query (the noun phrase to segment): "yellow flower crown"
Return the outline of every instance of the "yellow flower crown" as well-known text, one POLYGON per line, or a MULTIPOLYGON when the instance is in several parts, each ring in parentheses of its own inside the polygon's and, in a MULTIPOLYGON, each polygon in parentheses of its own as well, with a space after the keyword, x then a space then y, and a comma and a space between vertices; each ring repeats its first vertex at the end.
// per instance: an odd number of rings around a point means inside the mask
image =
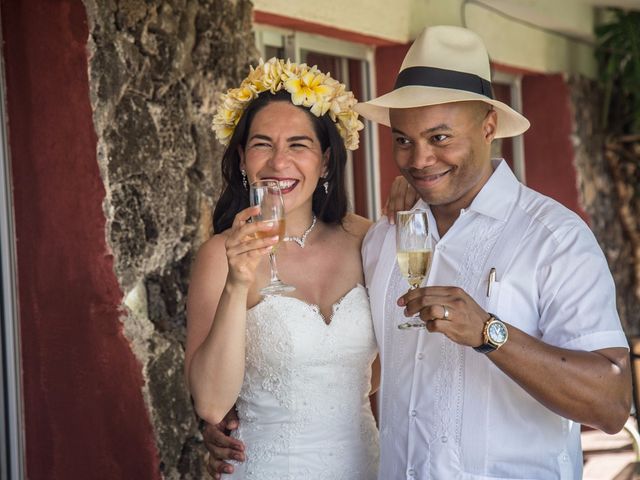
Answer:
POLYGON ((273 94, 283 89, 291 94, 293 104, 310 108, 311 113, 318 117, 328 112, 343 139, 347 150, 357 150, 359 142, 358 131, 364 127, 358 119, 358 115, 352 108, 358 102, 351 91, 347 91, 345 85, 318 70, 317 66, 309 67, 305 64, 298 64, 273 57, 265 63, 261 58, 257 68, 251 67, 250 73, 242 82, 239 88, 231 89, 221 96, 221 103, 213 120, 212 128, 221 144, 227 145, 247 105, 261 93, 268 90, 273 94))

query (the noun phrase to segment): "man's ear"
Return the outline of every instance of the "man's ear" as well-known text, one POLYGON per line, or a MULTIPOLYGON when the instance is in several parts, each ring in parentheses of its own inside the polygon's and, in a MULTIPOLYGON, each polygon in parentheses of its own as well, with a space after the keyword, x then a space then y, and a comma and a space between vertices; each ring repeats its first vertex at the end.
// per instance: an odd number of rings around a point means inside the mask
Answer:
POLYGON ((498 118, 497 113, 493 108, 487 112, 482 125, 483 132, 483 136, 486 142, 486 143, 490 144, 495 137, 497 129, 498 122, 498 118))

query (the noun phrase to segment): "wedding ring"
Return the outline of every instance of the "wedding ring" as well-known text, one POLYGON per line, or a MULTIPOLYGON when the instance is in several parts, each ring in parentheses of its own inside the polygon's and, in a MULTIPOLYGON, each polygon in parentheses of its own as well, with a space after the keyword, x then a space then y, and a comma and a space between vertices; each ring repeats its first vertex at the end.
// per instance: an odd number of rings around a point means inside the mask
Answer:
POLYGON ((443 312, 443 317, 441 317, 445 320, 448 320, 449 318, 449 313, 450 313, 448 309, 445 305, 441 305, 443 309, 444 313, 443 312))

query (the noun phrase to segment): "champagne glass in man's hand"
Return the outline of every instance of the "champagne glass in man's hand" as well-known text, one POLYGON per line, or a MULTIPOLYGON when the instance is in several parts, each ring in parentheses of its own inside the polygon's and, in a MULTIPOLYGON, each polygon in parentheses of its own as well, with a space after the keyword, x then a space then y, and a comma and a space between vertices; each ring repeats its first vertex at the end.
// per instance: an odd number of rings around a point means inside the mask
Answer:
MULTIPOLYGON (((432 253, 427 214, 425 210, 396 211, 396 249, 398 265, 401 273, 407 279, 411 290, 418 288, 428 275, 431 263, 432 253)), ((408 321, 398 325, 398 329, 424 328, 425 324, 421 321, 408 321)))

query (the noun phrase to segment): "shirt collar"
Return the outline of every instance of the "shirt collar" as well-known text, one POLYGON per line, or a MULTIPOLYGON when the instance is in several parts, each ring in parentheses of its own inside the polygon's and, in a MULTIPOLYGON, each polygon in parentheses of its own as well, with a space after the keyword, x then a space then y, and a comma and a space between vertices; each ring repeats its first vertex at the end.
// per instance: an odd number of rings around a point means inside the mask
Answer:
MULTIPOLYGON (((500 220, 505 220, 511 208, 511 206, 516 200, 519 186, 519 182, 504 159, 493 159, 492 164, 493 172, 491 176, 466 210, 476 212, 500 220)), ((423 200, 419 199, 412 209, 421 209, 430 211, 429 205, 423 200)))
POLYGON ((504 159, 492 159, 492 166, 494 170, 491 176, 481 190, 476 196, 467 210, 474 211, 483 215, 489 216, 498 220, 505 220, 510 212, 512 204, 516 201, 519 187, 519 182, 504 159))

